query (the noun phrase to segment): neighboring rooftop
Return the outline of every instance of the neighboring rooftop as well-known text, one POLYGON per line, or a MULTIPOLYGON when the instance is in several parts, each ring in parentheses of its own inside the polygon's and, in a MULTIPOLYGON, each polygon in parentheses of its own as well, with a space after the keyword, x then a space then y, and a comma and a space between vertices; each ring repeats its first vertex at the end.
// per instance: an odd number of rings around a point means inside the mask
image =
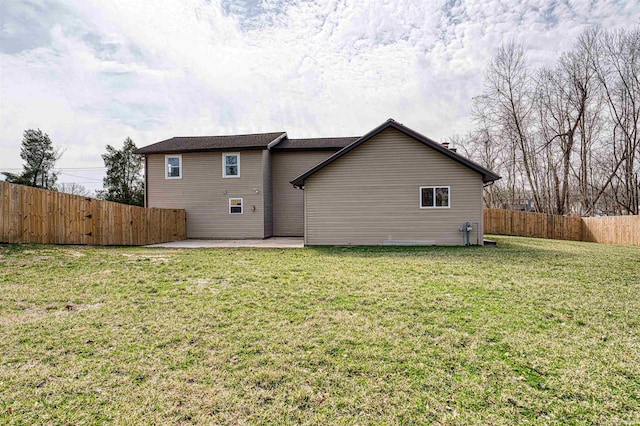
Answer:
POLYGON ((213 151, 231 149, 266 149, 268 145, 286 137, 286 132, 277 132, 273 133, 219 136, 178 137, 175 137, 137 149, 134 153, 139 154, 173 153, 184 152, 213 151))
POLYGON ((286 138, 274 146, 274 150, 295 150, 299 149, 303 150, 324 149, 341 149, 356 141, 360 137, 333 137, 329 138, 319 138, 297 139, 290 139, 286 138))

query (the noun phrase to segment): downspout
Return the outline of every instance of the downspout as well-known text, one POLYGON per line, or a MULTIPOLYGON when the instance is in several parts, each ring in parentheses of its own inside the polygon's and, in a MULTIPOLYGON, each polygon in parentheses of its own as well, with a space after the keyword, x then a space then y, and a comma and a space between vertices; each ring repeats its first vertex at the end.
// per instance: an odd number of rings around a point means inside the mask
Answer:
POLYGON ((268 144, 267 145, 267 150, 270 150, 275 146, 282 141, 287 138, 287 134, 285 131, 284 133, 274 140, 268 144))
MULTIPOLYGON (((308 241, 307 222, 307 216, 306 212, 307 206, 307 193, 305 190, 303 193, 303 221, 304 238, 303 240, 304 246, 308 246, 308 241)), ((304 190, 303 186, 298 189, 304 190)))
MULTIPOLYGON (((476 235, 477 233, 476 240, 478 245, 480 245, 479 242, 479 226, 477 222, 476 223, 476 235)), ((495 184, 495 181, 489 181, 488 183, 484 184, 483 185, 483 190, 495 184)), ((483 211, 482 215, 483 225, 483 237, 485 232, 484 225, 484 207, 485 209, 484 203, 484 199, 483 202, 483 211)), ((490 199, 491 203, 495 200, 490 199)), ((484 244, 484 237, 483 239, 483 246, 484 244)))
POLYGON ((144 175, 144 208, 148 207, 148 183, 147 185, 148 177, 148 159, 147 155, 143 155, 144 157, 145 166, 144 175))
POLYGON ((273 191, 272 166, 271 149, 279 143, 287 138, 287 133, 283 132, 282 134, 266 145, 266 150, 262 150, 262 175, 263 179, 262 184, 262 224, 263 230, 262 234, 263 238, 268 238, 273 236, 274 211, 273 206, 273 191), (265 177, 269 178, 268 187, 269 187, 268 196, 271 200, 267 200, 267 191, 265 191, 265 177), (267 201, 269 201, 270 208, 268 213, 266 207, 267 201), (267 225, 270 230, 270 233, 266 233, 267 225), (266 220, 268 215, 269 221, 266 220))
POLYGON ((476 228, 476 245, 480 245, 479 242, 479 222, 475 222, 472 224, 475 224, 476 228))

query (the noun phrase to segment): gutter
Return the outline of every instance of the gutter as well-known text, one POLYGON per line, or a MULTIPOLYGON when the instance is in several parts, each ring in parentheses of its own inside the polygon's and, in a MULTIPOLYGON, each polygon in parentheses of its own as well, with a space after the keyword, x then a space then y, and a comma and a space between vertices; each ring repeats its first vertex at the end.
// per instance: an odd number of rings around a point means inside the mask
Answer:
POLYGON ((231 151, 254 150, 264 150, 265 148, 264 144, 259 146, 239 146, 220 148, 193 149, 178 149, 155 151, 150 152, 146 151, 141 151, 144 149, 142 148, 138 151, 133 152, 138 155, 153 155, 160 154, 164 155, 175 154, 195 153, 210 152, 227 152, 231 151))

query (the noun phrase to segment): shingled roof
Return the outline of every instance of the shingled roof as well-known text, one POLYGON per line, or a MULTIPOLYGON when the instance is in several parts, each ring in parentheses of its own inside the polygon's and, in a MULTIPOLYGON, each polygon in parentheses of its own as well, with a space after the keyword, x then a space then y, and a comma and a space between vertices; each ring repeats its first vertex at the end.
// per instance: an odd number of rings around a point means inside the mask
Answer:
POLYGON ((296 187, 302 188, 306 179, 317 172, 335 161, 388 128, 393 128, 437 151, 457 162, 475 171, 481 175, 484 183, 491 182, 500 179, 500 176, 488 169, 450 150, 442 145, 399 123, 392 119, 388 119, 387 121, 339 151, 322 162, 294 179, 290 183, 296 187))
POLYGON ((286 139, 274 146, 273 150, 312 150, 316 149, 320 150, 325 149, 342 149, 355 141, 360 137, 332 137, 330 138, 319 138, 297 139, 286 139))
POLYGON ((140 148, 135 151, 136 154, 151 154, 214 151, 232 149, 266 149, 271 144, 277 143, 286 137, 286 132, 277 132, 273 133, 222 136, 178 137, 177 136, 148 146, 140 148))

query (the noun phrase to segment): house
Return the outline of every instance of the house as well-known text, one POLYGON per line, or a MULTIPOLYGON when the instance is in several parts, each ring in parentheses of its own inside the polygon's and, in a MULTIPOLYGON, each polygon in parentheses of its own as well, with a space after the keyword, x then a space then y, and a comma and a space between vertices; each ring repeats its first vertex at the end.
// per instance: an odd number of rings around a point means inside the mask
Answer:
POLYGON ((135 152, 145 157, 146 207, 182 208, 187 211, 187 238, 235 239, 280 236, 303 236, 307 245, 460 245, 466 242, 483 244, 482 199, 483 186, 499 179, 498 175, 391 119, 361 137, 289 139, 285 132, 232 136, 176 137, 141 148, 135 152), (471 225, 472 231, 466 234, 466 223, 471 225))

